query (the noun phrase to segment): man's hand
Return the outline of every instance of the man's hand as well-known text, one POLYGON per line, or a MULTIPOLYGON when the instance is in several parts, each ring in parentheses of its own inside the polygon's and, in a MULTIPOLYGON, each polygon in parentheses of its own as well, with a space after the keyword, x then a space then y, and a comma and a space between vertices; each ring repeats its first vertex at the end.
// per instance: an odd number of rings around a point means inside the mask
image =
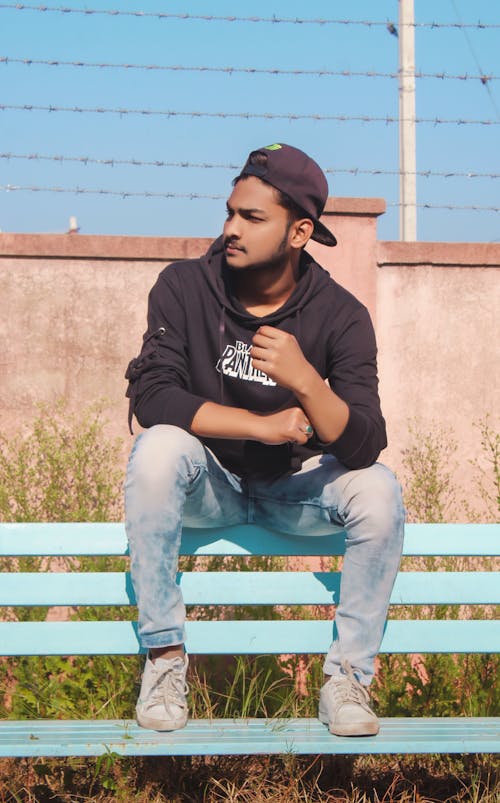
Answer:
MULTIPOLYGON (((319 440, 328 443, 337 440, 345 430, 349 417, 349 409, 347 404, 331 390, 313 366, 305 357, 295 337, 276 328, 266 325, 259 328, 254 336, 251 352, 252 363, 255 368, 262 371, 279 385, 292 391, 304 414, 311 423, 319 440)), ((296 441, 301 444, 306 441, 296 441)))
POLYGON ((311 372, 312 366, 306 359, 294 335, 266 325, 260 327, 253 338, 251 352, 252 364, 254 368, 263 372, 279 385, 296 392, 307 382, 311 372))
POLYGON ((305 444, 313 433, 313 429, 307 416, 300 407, 295 407, 269 414, 259 414, 242 409, 229 407, 211 402, 205 402, 197 411, 190 426, 193 434, 206 437, 247 439, 258 441, 270 445, 277 445, 289 442, 301 444, 305 444))
POLYGON ((293 407, 276 413, 260 416, 258 422, 256 422, 256 432, 253 438, 267 445, 277 445, 285 443, 295 443, 304 445, 313 434, 313 429, 303 410, 298 407, 293 407))

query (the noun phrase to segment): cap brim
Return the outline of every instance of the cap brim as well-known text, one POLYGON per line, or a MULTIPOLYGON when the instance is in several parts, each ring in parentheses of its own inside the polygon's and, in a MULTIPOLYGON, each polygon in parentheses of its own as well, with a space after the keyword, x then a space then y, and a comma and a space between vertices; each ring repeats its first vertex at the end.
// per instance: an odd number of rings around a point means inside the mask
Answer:
POLYGON ((332 247, 337 245, 337 241, 336 237, 332 234, 330 230, 325 227, 318 219, 314 223, 314 228, 312 236, 311 234, 311 239, 323 245, 327 246, 332 247))

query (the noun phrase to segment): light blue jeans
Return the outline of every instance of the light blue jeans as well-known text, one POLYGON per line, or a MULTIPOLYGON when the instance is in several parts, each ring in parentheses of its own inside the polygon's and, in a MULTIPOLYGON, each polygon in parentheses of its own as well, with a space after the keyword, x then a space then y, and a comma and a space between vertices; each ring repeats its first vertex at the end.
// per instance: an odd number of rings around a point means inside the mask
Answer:
POLYGON ((369 685, 374 673, 374 662, 380 646, 391 592, 399 564, 403 540, 404 514, 400 486, 389 469, 378 463, 361 470, 349 470, 330 455, 315 456, 304 463, 300 472, 270 481, 243 481, 224 468, 210 450, 188 432, 170 425, 157 425, 140 434, 135 441, 129 461, 125 485, 126 527, 130 547, 132 580, 138 603, 140 642, 146 648, 184 644, 185 608, 176 578, 182 525, 193 527, 211 527, 253 523, 286 533, 313 536, 336 535, 340 526, 346 530, 346 549, 343 564, 339 602, 336 612, 336 637, 327 654, 323 670, 330 675, 339 674, 342 661, 347 659, 363 685, 369 685))

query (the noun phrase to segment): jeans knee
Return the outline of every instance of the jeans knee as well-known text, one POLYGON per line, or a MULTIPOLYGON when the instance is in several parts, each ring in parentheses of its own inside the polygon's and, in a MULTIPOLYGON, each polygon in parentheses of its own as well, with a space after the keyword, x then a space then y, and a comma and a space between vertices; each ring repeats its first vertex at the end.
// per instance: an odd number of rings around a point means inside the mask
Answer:
POLYGON ((146 430, 138 436, 131 453, 127 473, 127 482, 132 483, 136 486, 152 488, 157 487, 165 488, 165 484, 176 479, 180 475, 184 475, 188 478, 194 462, 204 461, 204 451, 202 445, 198 439, 183 429, 171 425, 159 424, 146 430))
POLYGON ((357 471, 348 484, 347 488, 348 494, 345 510, 345 515, 351 519, 363 519, 371 523, 371 528, 402 539, 402 534, 405 514, 400 484, 390 469, 378 462, 368 468, 357 471))

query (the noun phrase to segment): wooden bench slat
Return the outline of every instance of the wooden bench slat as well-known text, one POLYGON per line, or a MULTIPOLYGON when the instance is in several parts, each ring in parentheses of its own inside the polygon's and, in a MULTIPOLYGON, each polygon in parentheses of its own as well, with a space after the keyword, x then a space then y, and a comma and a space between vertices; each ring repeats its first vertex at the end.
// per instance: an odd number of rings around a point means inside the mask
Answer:
MULTIPOLYGON (((186 605, 305 605, 312 604, 327 605, 339 603, 340 572, 209 572, 180 572, 179 579, 186 605)), ((23 573, 3 574, 0 586, 0 606, 33 605, 54 606, 103 605, 135 605, 135 597, 129 573, 108 571, 104 576, 100 573, 57 572, 53 573, 23 573)), ((397 577, 391 598, 391 604, 500 604, 500 572, 401 572, 397 577)))
POLYGON ((435 719, 415 718, 381 718, 381 732, 375 737, 334 737, 316 718, 265 720, 248 719, 230 720, 190 720, 185 729, 171 733, 159 733, 139 728, 133 720, 87 721, 5 721, 0 724, 0 756, 95 756, 110 752, 125 755, 234 755, 274 753, 318 754, 459 753, 498 753, 500 749, 500 718, 439 718, 435 719))
MULTIPOLYGON (((295 621, 291 620, 257 621, 189 621, 186 626, 188 651, 194 654, 295 654, 300 653, 323 654, 332 640, 332 622, 323 620, 295 621)), ((0 640, 2 655, 52 655, 133 654, 141 653, 134 623, 119 621, 95 622, 0 622, 0 640)), ((492 620, 388 620, 381 648, 384 653, 492 653, 500 651, 500 622, 492 620)))
MULTIPOLYGON (((0 523, 0 555, 127 555, 127 542, 123 523, 72 523, 0 523)), ((252 525, 243 525, 239 527, 221 528, 214 530, 196 530, 188 529, 184 531, 181 554, 296 555, 333 555, 344 554, 343 536, 307 537, 289 536, 272 532, 252 525)), ((499 525, 493 524, 407 524, 403 555, 500 555, 499 525)))

